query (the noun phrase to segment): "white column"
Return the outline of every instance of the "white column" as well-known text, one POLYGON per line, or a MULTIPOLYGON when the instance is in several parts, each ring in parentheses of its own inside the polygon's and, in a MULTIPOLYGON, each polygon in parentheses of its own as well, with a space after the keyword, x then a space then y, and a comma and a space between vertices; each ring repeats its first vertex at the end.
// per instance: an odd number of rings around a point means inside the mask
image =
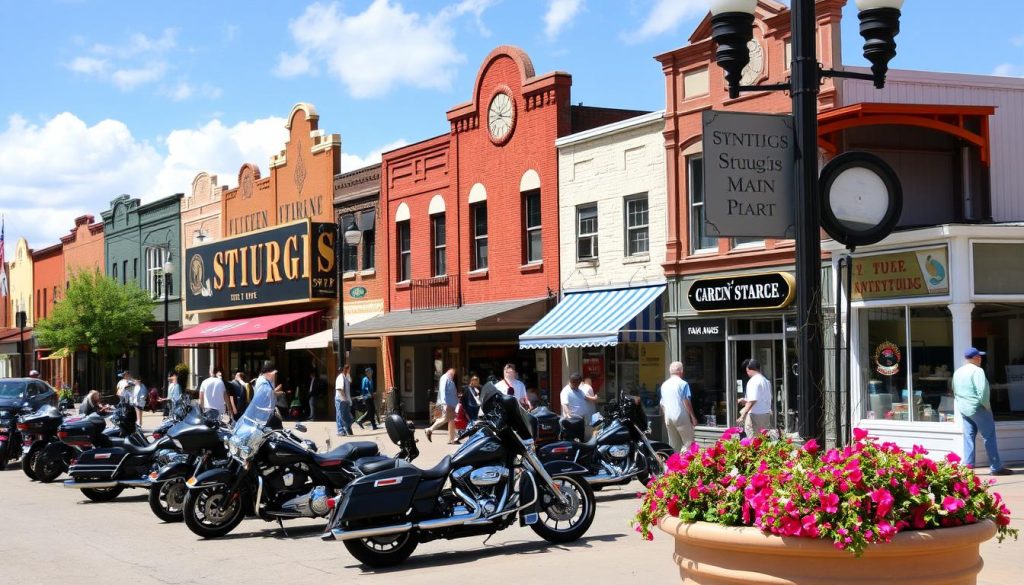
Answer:
MULTIPOLYGON (((972 312, 974 307, 974 303, 957 303, 948 305, 952 320, 954 363, 950 366, 954 370, 962 364, 964 354, 971 345, 972 312)), ((964 457, 963 441, 955 440, 953 450, 957 455, 964 457)), ((954 408, 957 428, 963 429, 962 421, 958 409, 954 408)), ((984 451, 978 454, 976 449, 977 456, 976 463, 980 465, 985 458, 984 451)))

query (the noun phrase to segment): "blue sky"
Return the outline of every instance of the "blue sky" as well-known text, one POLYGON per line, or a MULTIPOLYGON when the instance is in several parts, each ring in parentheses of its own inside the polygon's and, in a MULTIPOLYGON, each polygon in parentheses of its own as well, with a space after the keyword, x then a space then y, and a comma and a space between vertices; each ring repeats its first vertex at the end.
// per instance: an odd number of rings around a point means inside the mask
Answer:
MULTIPOLYGON (((148 200, 189 189, 191 179, 200 169, 219 173, 221 184, 234 186, 239 165, 252 161, 266 171, 267 160, 284 142, 283 118, 297 101, 313 102, 321 115, 321 128, 342 135, 344 171, 378 160, 380 151, 447 132, 446 109, 468 99, 480 61, 498 44, 515 44, 527 50, 539 72, 562 70, 573 74, 573 103, 653 110, 663 107, 663 76, 653 56, 682 45, 706 11, 707 0, 344 0, 336 2, 224 1, 145 2, 70 0, 3 1, 4 28, 0 43, 6 67, 0 99, 0 211, 7 216, 8 255, 17 236, 25 235, 33 248, 53 244, 83 212, 98 216, 113 197, 125 192, 148 200)), ((1024 4, 1018 0, 984 0, 985 10, 961 10, 963 3, 950 0, 906 0, 895 68, 1024 76, 1024 4)), ((853 0, 844 12, 844 63, 863 66, 853 0)))

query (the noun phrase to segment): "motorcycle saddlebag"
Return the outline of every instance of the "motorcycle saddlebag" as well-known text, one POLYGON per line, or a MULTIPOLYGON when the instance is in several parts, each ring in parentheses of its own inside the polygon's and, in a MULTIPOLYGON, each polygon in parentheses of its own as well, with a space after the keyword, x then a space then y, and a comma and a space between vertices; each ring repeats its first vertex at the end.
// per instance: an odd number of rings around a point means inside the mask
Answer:
POLYGON ((115 472, 128 454, 122 448, 112 448, 110 449, 94 449, 83 452, 77 459, 76 463, 70 467, 68 473, 77 481, 108 481, 112 479, 115 472))
POLYGON ((546 409, 539 409, 535 412, 534 417, 536 424, 534 431, 535 440, 537 444, 541 444, 559 440, 559 417, 546 409))
POLYGON ((360 477, 348 485, 345 489, 340 518, 343 522, 374 518, 388 519, 403 516, 412 505, 412 500, 421 479, 421 471, 413 467, 399 467, 394 469, 383 471, 360 477))
POLYGON ((574 460, 578 449, 571 443, 567 441, 558 441, 543 445, 537 449, 537 456, 542 462, 555 461, 570 461, 574 460))

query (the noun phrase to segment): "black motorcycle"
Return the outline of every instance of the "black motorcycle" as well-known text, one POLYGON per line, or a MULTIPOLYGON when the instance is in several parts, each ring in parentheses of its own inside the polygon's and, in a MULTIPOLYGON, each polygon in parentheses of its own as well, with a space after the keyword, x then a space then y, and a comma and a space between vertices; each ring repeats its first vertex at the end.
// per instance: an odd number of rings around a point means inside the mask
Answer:
POLYGON ((604 415, 594 415, 594 432, 588 441, 579 441, 583 429, 581 420, 562 420, 563 436, 569 440, 550 442, 538 448, 538 456, 541 461, 572 461, 585 467, 588 471, 584 478, 595 490, 610 485, 625 485, 636 479, 646 485, 651 478, 664 473, 664 463, 675 451, 666 443, 648 440, 647 418, 639 404, 631 397, 621 395, 606 405, 604 415))
MULTIPOLYGON (((72 479, 64 481, 64 488, 80 489, 85 496, 96 503, 114 500, 125 488, 149 488, 151 482, 149 474, 181 456, 174 450, 172 440, 165 436, 140 448, 128 440, 119 446, 104 448, 94 448, 83 452, 69 465, 68 472, 72 479)), ((117 407, 115 414, 121 428, 130 434, 137 431, 135 408, 123 400, 117 407)))
POLYGON ((5 469, 9 461, 20 455, 20 447, 22 443, 22 436, 17 427, 17 421, 19 416, 31 413, 30 407, 6 408, 0 407, 0 470, 5 469))
MULTIPOLYGON (((403 562, 421 542, 492 534, 510 526, 517 520, 551 543, 576 541, 589 529, 595 514, 594 493, 582 478, 588 470, 570 461, 539 462, 534 452, 532 429, 527 416, 514 397, 505 395, 488 382, 481 394, 484 417, 459 435, 466 440, 459 449, 429 470, 407 465, 367 475, 352 482, 331 504, 333 511, 323 540, 341 540, 356 559, 370 566, 389 566, 403 562)), ((390 415, 385 422, 390 438, 404 447, 415 443, 411 432, 399 415, 390 415)))
POLYGON ((81 453, 96 448, 108 448, 120 446, 127 442, 138 447, 145 447, 149 442, 134 422, 134 410, 130 420, 121 416, 122 410, 116 410, 110 418, 113 425, 107 426, 107 418, 96 412, 86 416, 74 416, 65 418, 57 429, 57 441, 52 441, 46 444, 35 457, 33 467, 36 477, 40 482, 49 483, 55 480, 68 469, 81 453))
POLYGON ((203 414, 198 407, 193 407, 181 417, 181 421, 168 428, 166 435, 174 446, 185 458, 176 460, 150 473, 149 504, 154 514, 164 522, 179 522, 183 520, 183 505, 187 490, 186 481, 209 468, 226 464, 227 451, 224 442, 230 435, 230 431, 214 413, 203 414))
POLYGON ((48 445, 59 442, 57 435, 58 430, 64 420, 64 413, 56 407, 46 405, 34 412, 18 416, 17 428, 22 438, 22 469, 26 476, 33 480, 39 479, 36 467, 40 456, 48 445))
MULTIPOLYGON (((247 514, 253 513, 266 521, 300 518, 326 517, 329 512, 327 502, 342 488, 357 477, 397 465, 397 460, 381 456, 375 442, 349 442, 325 454, 318 454, 291 431, 281 428, 280 421, 274 414, 274 399, 272 391, 268 387, 256 393, 243 415, 236 423, 226 443, 230 459, 227 466, 209 469, 185 481, 188 489, 183 502, 184 521, 191 531, 204 538, 215 538, 227 534, 237 526, 247 514)), ((296 425, 296 430, 303 431, 302 425, 296 425)))

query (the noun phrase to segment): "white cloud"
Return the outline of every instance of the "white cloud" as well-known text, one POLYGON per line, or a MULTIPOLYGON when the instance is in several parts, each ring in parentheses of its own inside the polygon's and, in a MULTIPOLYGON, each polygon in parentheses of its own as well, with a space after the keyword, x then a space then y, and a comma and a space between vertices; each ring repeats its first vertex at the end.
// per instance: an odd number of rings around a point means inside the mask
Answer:
POLYGON ((458 66, 467 60, 454 44, 454 20, 465 15, 473 15, 482 34, 488 34, 481 21, 481 16, 494 0, 465 0, 446 7, 432 15, 406 11, 400 3, 389 0, 374 0, 362 13, 351 15, 343 13, 337 3, 316 3, 307 7, 303 14, 288 24, 297 51, 280 55, 274 74, 285 77, 315 72, 320 64, 345 85, 352 97, 367 98, 382 95, 399 85, 433 89, 446 89, 450 87, 458 66))
POLYGON ((218 87, 208 84, 204 84, 197 86, 185 80, 181 80, 176 84, 162 88, 161 93, 169 97, 174 101, 184 101, 196 96, 201 96, 210 99, 214 99, 219 98, 222 94, 222 90, 218 87))
POLYGON ((109 65, 107 61, 103 59, 99 59, 91 57, 84 57, 80 56, 75 58, 71 62, 67 64, 67 68, 75 72, 90 75, 99 75, 105 73, 109 65))
POLYGON ((177 29, 165 28, 159 38, 153 39, 142 33, 136 33, 130 34, 126 43, 119 45, 94 44, 90 50, 93 54, 115 57, 121 59, 126 59, 147 53, 164 53, 176 47, 177 29))
POLYGON ((342 151, 340 164, 342 173, 352 171, 381 162, 383 153, 408 145, 408 141, 404 139, 399 139, 372 151, 364 157, 342 151))
POLYGON ((118 69, 112 73, 111 79, 116 86, 123 91, 129 91, 141 85, 157 81, 162 79, 167 69, 167 65, 163 60, 149 63, 142 67, 131 69, 118 69))
POLYGON ((654 4, 640 28, 623 36, 626 40, 632 42, 639 42, 674 30, 684 20, 705 15, 709 11, 710 0, 655 0, 654 4))
POLYGON ((1003 63, 994 68, 992 75, 996 76, 1011 77, 1024 77, 1024 66, 1008 63, 1003 63))
POLYGON ((560 33, 564 29, 571 24, 573 20, 578 14, 583 5, 583 0, 549 0, 548 9, 544 16, 545 28, 545 34, 549 40, 555 39, 560 33))

